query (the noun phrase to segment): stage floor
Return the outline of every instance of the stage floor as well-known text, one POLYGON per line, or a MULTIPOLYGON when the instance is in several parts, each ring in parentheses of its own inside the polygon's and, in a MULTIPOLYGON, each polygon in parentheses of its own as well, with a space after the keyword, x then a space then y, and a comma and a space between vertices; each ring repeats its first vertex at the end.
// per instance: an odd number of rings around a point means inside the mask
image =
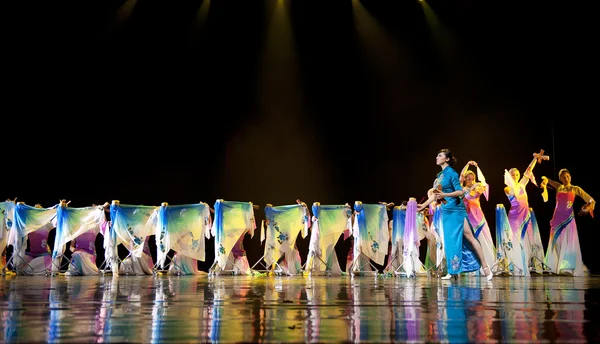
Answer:
POLYGON ((373 276, 343 277, 305 276, 156 276, 106 276, 90 277, 46 277, 10 276, 0 277, 0 342, 231 342, 550 342, 592 342, 600 340, 598 309, 600 298, 600 276, 580 278, 551 276, 517 277, 497 277, 489 283, 482 277, 462 277, 457 281, 444 281, 434 278, 420 277, 416 278, 373 276))

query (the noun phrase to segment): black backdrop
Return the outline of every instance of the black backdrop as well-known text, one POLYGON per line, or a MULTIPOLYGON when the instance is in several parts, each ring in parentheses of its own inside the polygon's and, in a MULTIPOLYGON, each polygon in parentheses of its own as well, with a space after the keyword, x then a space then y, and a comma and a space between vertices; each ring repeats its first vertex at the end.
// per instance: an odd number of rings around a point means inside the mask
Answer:
MULTIPOLYGON (((422 199, 438 171, 433 159, 440 148, 452 148, 459 159, 458 170, 469 160, 477 160, 491 187, 491 200, 482 202, 487 219, 493 224, 495 204, 509 204, 503 192, 503 170, 514 167, 524 170, 535 152, 544 149, 552 159, 535 168, 535 175, 555 178, 559 168, 570 168, 574 182, 596 198, 600 194, 591 165, 596 140, 591 87, 597 74, 596 57, 591 41, 591 15, 579 8, 514 1, 319 1, 315 0, 257 1, 215 0, 211 1, 91 0, 54 2, 15 2, 3 5, 6 39, 4 52, 3 131, 5 138, 2 175, 4 197, 49 207, 65 197, 76 208, 118 199, 124 204, 187 204, 203 201, 213 205, 216 199, 252 201, 262 207, 255 213, 260 226, 264 204, 293 204, 296 199, 324 204, 400 202, 411 197, 422 199)), ((598 219, 577 218, 584 261, 594 272, 598 267, 592 256, 598 219)), ((530 202, 537 215, 544 245, 547 241, 554 202, 542 203, 540 191, 529 185, 530 202)), ((258 238, 244 240, 251 265, 263 254, 258 238)), ((213 239, 207 243, 206 271, 212 260, 213 239)), ((308 238, 297 241, 304 259, 308 238)), ((340 243, 340 256, 349 250, 347 243, 340 243)))

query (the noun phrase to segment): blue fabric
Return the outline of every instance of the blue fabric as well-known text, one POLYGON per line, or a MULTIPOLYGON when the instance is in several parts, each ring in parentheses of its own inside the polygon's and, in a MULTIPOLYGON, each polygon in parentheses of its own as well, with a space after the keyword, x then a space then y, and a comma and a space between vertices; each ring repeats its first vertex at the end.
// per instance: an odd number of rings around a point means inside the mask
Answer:
POLYGON ((318 203, 316 203, 312 205, 312 210, 313 216, 317 218, 318 220, 319 216, 320 204, 318 203))
MULTIPOLYGON (((498 248, 497 253, 497 259, 502 257, 503 250, 501 249, 503 246, 505 241, 505 237, 504 232, 507 230, 511 230, 508 221, 506 214, 505 208, 502 206, 496 206, 496 212, 495 216, 496 222, 495 224, 496 228, 496 247, 498 248)), ((508 243, 512 248, 512 244, 510 241, 506 240, 508 243)))
POLYGON ((157 264, 163 267, 167 253, 171 250, 176 251, 179 256, 186 256, 201 261, 205 261, 205 246, 204 239, 210 216, 208 205, 204 203, 195 203, 197 204, 175 205, 162 205, 158 210, 158 217, 155 232, 155 238, 157 246, 157 264))
POLYGON ((357 201, 354 205, 354 209, 357 214, 358 233, 353 233, 354 238, 355 260, 358 256, 358 252, 360 252, 379 265, 383 265, 387 252, 389 241, 388 220, 386 206, 382 204, 364 204, 357 201))
POLYGON ((215 219, 215 223, 214 225, 216 229, 215 237, 216 237, 217 242, 221 242, 223 238, 222 239, 223 233, 223 206, 224 206, 223 202, 217 202, 214 204, 215 210, 215 214, 214 212, 215 219))
POLYGON ((251 202, 226 201, 219 198, 214 205, 215 213, 212 231, 215 238, 214 248, 215 250, 215 258, 222 269, 225 269, 228 259, 229 254, 241 236, 248 232, 252 235, 254 234, 255 224, 253 206, 251 202))
MULTIPOLYGON (((363 205, 364 204, 356 202, 354 205, 354 209, 357 213, 357 219, 359 231, 359 236, 360 234, 360 229, 362 229, 366 234, 367 227, 366 220, 366 216, 363 205)), ((355 242, 357 241, 355 237, 355 242)))
POLYGON ((93 229, 97 233, 99 232, 101 223, 105 221, 104 210, 97 207, 72 208, 65 206, 58 206, 57 209, 56 219, 57 221, 56 226, 54 247, 53 252, 53 259, 61 256, 64 252, 64 247, 66 243, 74 239, 88 231, 93 229))
POLYGON ((15 203, 11 201, 7 201, 3 202, 0 202, 0 238, 2 238, 9 235, 10 228, 12 227, 12 223, 13 215, 15 207, 15 203))
POLYGON ((393 240, 400 239, 398 238, 403 238, 404 234, 404 226, 406 215, 406 209, 398 208, 400 207, 395 207, 393 210, 393 221, 392 223, 393 227, 392 232, 392 236, 393 240))
POLYGON ((158 207, 152 206, 117 204, 111 204, 110 209, 111 226, 110 231, 110 235, 114 240, 113 242, 115 250, 119 242, 116 240, 119 240, 130 250, 132 255, 136 257, 141 257, 144 249, 144 242, 147 236, 155 234, 147 224, 152 214, 158 207))
MULTIPOLYGON (((444 233, 444 248, 446 257, 448 274, 457 274, 464 272, 476 271, 480 269, 480 263, 467 241, 463 241, 465 219, 468 223, 466 208, 461 197, 446 197, 446 203, 442 205, 442 225, 444 233)), ((458 190, 462 190, 458 174, 452 167, 448 166, 437 175, 442 187, 442 192, 447 193, 451 193, 458 190)), ((471 230, 470 228, 465 230, 471 230)))

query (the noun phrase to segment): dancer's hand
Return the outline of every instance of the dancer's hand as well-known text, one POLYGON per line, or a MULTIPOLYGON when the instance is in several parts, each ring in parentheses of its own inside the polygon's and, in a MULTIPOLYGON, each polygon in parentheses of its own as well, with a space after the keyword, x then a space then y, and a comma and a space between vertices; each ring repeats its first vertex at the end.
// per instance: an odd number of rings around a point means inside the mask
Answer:
POLYGON ((446 194, 447 193, 444 193, 436 189, 436 190, 433 191, 433 192, 435 199, 440 200, 444 198, 445 198, 446 194))
POLYGON ((582 216, 590 214, 590 208, 589 204, 585 204, 580 210, 578 213, 579 216, 582 216))

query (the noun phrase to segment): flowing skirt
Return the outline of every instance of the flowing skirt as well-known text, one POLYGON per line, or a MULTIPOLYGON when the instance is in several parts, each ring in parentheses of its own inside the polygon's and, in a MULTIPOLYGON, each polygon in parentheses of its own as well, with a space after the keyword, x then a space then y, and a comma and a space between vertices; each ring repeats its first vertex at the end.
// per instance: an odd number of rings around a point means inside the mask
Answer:
POLYGON ((220 266, 217 264, 216 266, 217 272, 222 271, 228 271, 236 275, 253 275, 254 270, 250 268, 247 257, 245 251, 241 254, 238 253, 238 255, 234 254, 235 251, 232 250, 229 254, 225 266, 225 268, 221 270, 220 266))
POLYGON ((190 257, 177 254, 175 254, 170 264, 168 272, 169 274, 178 275, 194 275, 203 274, 203 271, 198 270, 197 260, 190 257))
POLYGON ((89 253, 85 251, 75 251, 72 255, 71 262, 65 275, 76 276, 81 276, 98 275, 100 271, 96 265, 96 256, 89 253))
POLYGON ((302 271, 301 258, 298 249, 294 247, 291 253, 286 253, 281 263, 279 264, 282 269, 282 273, 288 275, 299 275, 302 271))
MULTIPOLYGON (((478 216, 471 214, 469 216, 469 222, 473 230, 474 235, 481 245, 484 258, 488 266, 492 266, 496 260, 496 249, 494 244, 489 226, 487 221, 483 215, 478 216)), ((482 261, 482 268, 476 273, 484 277, 485 273, 483 270, 484 265, 482 261)))
POLYGON ((496 208, 496 234, 497 250, 496 261, 492 268, 492 272, 496 274, 507 273, 516 276, 530 276, 525 249, 520 237, 513 232, 512 227, 508 218, 506 210, 502 204, 498 204, 496 208))
POLYGON ((49 253, 36 257, 26 254, 21 258, 17 257, 13 258, 17 261, 17 273, 20 275, 36 275, 48 273, 52 272, 52 258, 49 253))
POLYGON ((126 258, 121 264, 119 268, 119 272, 128 275, 153 275, 153 268, 154 264, 151 256, 146 253, 142 253, 142 257, 138 258, 133 256, 126 258))
POLYGON ((552 273, 557 274, 571 275, 576 277, 589 275, 587 268, 582 261, 582 257, 576 224, 574 218, 557 234, 557 228, 551 229, 548 247, 545 258, 545 263, 550 269, 552 273))
POLYGON ((342 271, 340 267, 336 252, 333 246, 329 255, 325 257, 320 253, 318 249, 314 249, 310 248, 308 253, 306 266, 306 270, 312 272, 327 272, 333 276, 342 276, 342 271))

